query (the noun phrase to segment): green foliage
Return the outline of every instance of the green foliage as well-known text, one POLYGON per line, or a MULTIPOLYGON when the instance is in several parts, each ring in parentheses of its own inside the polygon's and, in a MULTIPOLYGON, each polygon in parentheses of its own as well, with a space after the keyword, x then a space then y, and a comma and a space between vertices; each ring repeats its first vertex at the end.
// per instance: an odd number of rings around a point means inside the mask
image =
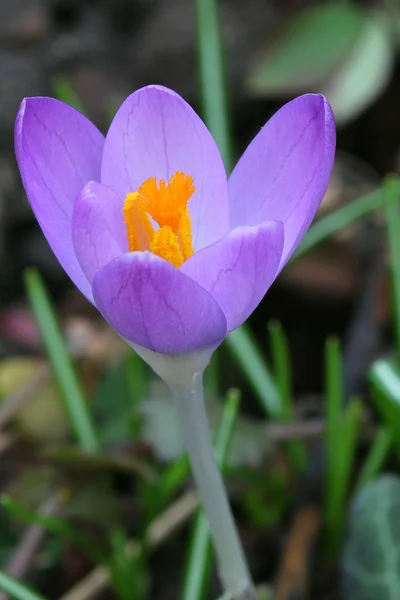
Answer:
POLYGON ((148 572, 144 547, 129 541, 126 536, 122 531, 114 531, 110 538, 111 549, 110 556, 107 563, 113 588, 120 600, 145 600, 148 596, 149 583, 148 576, 148 572))
POLYGON ((94 395, 93 404, 93 411, 96 415, 98 421, 99 439, 103 447, 125 442, 139 437, 141 428, 141 420, 138 410, 141 404, 146 398, 148 393, 149 369, 142 359, 133 352, 129 352, 124 360, 104 374, 94 395))
POLYGON ((223 66, 223 54, 221 36, 222 32, 219 26, 217 0, 196 0, 195 4, 196 8, 197 38, 201 91, 205 121, 217 144, 221 153, 227 172, 232 169, 232 143, 229 123, 227 93, 225 83, 225 74, 223 66))
POLYGON ((12 526, 11 521, 8 517, 7 511, 0 505, 0 521, 1 525, 0 546, 0 565, 4 565, 8 562, 16 548, 18 541, 17 535, 12 526))
POLYGON ((343 585, 343 600, 394 600, 398 598, 400 587, 400 481, 398 477, 385 475, 376 480, 369 483, 358 492, 352 504, 348 519, 348 533, 342 559, 343 585))
POLYGON ((355 41, 345 59, 331 75, 325 83, 318 87, 318 91, 326 95, 332 106, 335 116, 336 122, 341 125, 349 122, 355 118, 381 94, 389 82, 393 70, 395 59, 395 49, 391 33, 392 24, 386 15, 375 12, 366 14, 355 41))
POLYGON ((309 230, 304 237, 299 247, 293 256, 292 261, 297 260, 306 254, 319 244, 326 240, 345 227, 375 211, 384 207, 387 202, 382 187, 353 201, 334 211, 317 221, 309 230))
MULTIPOLYGON (((286 337, 280 323, 272 321, 269 325, 269 330, 275 382, 279 391, 280 401, 280 413, 278 418, 283 421, 291 421, 294 417, 294 400, 292 386, 292 375, 288 344, 286 337)), ((297 472, 299 473, 304 470, 306 460, 305 447, 301 442, 294 441, 287 444, 288 453, 297 472)))
POLYGON ((95 564, 103 561, 103 555, 95 544, 86 536, 60 519, 53 517, 45 516, 25 508, 16 502, 8 495, 1 496, 1 506, 15 518, 29 525, 36 524, 40 525, 48 531, 71 542, 81 549, 95 564))
POLYGON ((400 199, 400 184, 398 180, 392 177, 386 179, 384 186, 384 196, 386 201, 385 214, 386 212, 387 229, 389 248, 391 275, 393 298, 393 307, 392 305, 396 346, 400 356, 400 212, 398 203, 400 199))
POLYGON ((51 83, 53 91, 55 97, 64 102, 75 108, 85 115, 87 114, 86 110, 80 98, 74 89, 69 80, 66 76, 61 75, 53 76, 51 83))
POLYGON ((377 477, 382 469, 389 454, 393 446, 393 437, 389 428, 382 426, 375 435, 370 449, 358 476, 357 484, 357 488, 360 488, 365 485, 370 481, 377 477))
POLYGON ((368 376, 371 384, 372 398, 383 422, 386 426, 391 435, 398 454, 400 453, 400 376, 399 369, 395 361, 386 359, 382 359, 375 362, 370 369, 368 376))
POLYGON ((259 349, 254 337, 249 328, 243 326, 229 334, 224 343, 226 344, 233 358, 246 376, 266 414, 272 417, 276 417, 280 414, 281 408, 280 400, 278 391, 269 368, 259 349))
POLYGON ((36 270, 28 270, 25 275, 26 291, 40 331, 41 336, 57 382, 61 391, 66 412, 77 440, 83 450, 90 452, 97 450, 99 446, 96 432, 82 387, 72 363, 56 316, 47 291, 40 275, 36 270))
POLYGON ((324 512, 328 549, 332 554, 338 551, 342 538, 346 508, 346 502, 349 491, 350 479, 354 462, 358 439, 362 407, 359 399, 351 399, 345 408, 344 401, 342 362, 339 341, 335 338, 329 338, 326 343, 325 366, 325 397, 326 431, 325 435, 326 449, 325 514, 324 512))
POLYGON ((242 507, 246 514, 247 519, 256 527, 261 529, 265 529, 278 526, 291 506, 291 498, 288 492, 288 481, 287 474, 283 472, 279 463, 277 466, 271 465, 267 473, 257 472, 242 469, 240 473, 243 482, 242 503, 242 507))
POLYGON ((282 92, 291 93, 301 90, 312 88, 323 80, 343 60, 354 44, 365 19, 364 13, 355 6, 349 2, 340 1, 309 7, 305 9, 290 19, 286 19, 286 24, 280 33, 272 41, 251 73, 248 81, 248 85, 251 92, 261 95, 281 94, 282 92))
POLYGON ((298 93, 308 91, 320 92, 327 96, 334 110, 336 121, 341 124, 346 123, 355 117, 377 97, 388 83, 393 68, 395 47, 391 35, 392 23, 383 12, 368 10, 349 2, 336 0, 305 8, 293 16, 285 20, 285 25, 270 41, 251 71, 247 81, 248 88, 252 94, 269 96, 298 93))
POLYGON ((0 571, 0 591, 2 591, 9 595, 9 597, 15 600, 46 600, 44 597, 29 588, 11 577, 2 571, 0 571))

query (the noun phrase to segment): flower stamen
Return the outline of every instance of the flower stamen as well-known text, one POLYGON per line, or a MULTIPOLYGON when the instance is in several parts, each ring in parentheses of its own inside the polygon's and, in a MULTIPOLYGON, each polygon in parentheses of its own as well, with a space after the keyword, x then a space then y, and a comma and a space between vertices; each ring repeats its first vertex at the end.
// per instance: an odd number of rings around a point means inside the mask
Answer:
POLYGON ((194 252, 192 240, 192 227, 188 207, 188 202, 195 190, 193 178, 182 172, 176 172, 170 179, 168 183, 161 179, 158 186, 154 177, 148 179, 139 187, 138 191, 127 195, 124 204, 123 211, 130 251, 148 250, 163 258, 175 266, 180 267, 194 252), (149 216, 160 228, 155 230, 149 216))

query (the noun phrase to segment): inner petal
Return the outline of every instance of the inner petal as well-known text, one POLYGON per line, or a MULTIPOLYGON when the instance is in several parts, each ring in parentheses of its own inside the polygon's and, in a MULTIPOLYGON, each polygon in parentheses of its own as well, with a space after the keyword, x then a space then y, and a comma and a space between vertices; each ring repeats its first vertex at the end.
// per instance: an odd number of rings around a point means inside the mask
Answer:
POLYGON ((180 267, 194 252, 192 237, 192 225, 187 205, 195 190, 194 181, 192 177, 182 172, 176 172, 168 182, 161 180, 157 184, 157 179, 153 177, 146 180, 136 192, 128 193, 124 202, 123 211, 130 251, 141 251, 148 250, 166 260, 175 266, 180 267), (158 229, 154 226, 158 224, 158 229))

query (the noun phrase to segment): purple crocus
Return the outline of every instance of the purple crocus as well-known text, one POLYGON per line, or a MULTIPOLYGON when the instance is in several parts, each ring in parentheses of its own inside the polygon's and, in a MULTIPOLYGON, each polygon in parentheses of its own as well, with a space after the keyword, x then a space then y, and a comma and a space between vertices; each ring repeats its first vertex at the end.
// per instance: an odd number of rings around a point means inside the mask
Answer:
POLYGON ((330 106, 322 95, 307 94, 289 102, 271 118, 250 144, 228 180, 217 146, 203 122, 179 95, 161 86, 148 86, 135 92, 124 101, 105 138, 90 121, 74 109, 56 99, 40 97, 24 99, 18 113, 15 130, 16 156, 27 196, 37 219, 54 253, 73 282, 119 334, 133 346, 168 355, 183 354, 216 347, 226 335, 244 322, 257 306, 299 243, 312 220, 328 186, 335 152, 335 126, 330 106))

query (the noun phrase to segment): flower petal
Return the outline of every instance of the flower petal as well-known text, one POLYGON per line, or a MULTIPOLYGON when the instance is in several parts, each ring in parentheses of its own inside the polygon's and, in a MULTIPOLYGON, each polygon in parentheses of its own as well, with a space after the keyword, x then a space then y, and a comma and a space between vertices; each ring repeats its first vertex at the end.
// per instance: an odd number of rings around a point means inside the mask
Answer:
POLYGON ((229 209, 226 174, 219 151, 209 131, 194 111, 180 96, 168 89, 158 86, 148 86, 137 91, 127 98, 117 113, 107 134, 102 167, 102 183, 111 186, 123 200, 127 193, 136 191, 147 178, 154 177, 168 181, 176 171, 181 171, 193 177, 196 190, 189 202, 189 210, 192 221, 194 248, 198 249, 215 241, 227 233, 229 229, 229 209))
POLYGON ((26 98, 21 104, 17 117, 15 129, 15 147, 17 160, 23 183, 29 201, 46 238, 57 258, 73 282, 89 300, 93 301, 90 285, 76 259, 72 238, 72 217, 74 201, 81 188, 91 179, 99 179, 104 138, 92 123, 76 110, 57 100, 50 98, 26 98))
POLYGON ((223 310, 227 320, 228 333, 246 320, 259 303, 275 279, 280 262, 284 244, 284 227, 282 222, 274 221, 251 227, 247 226, 235 228, 224 238, 194 254, 191 258, 182 265, 181 271, 198 283, 211 294, 223 310))
POLYGON ((74 248, 79 264, 91 284, 97 271, 121 254, 128 251, 128 245, 122 213, 121 201, 114 191, 107 186, 91 181, 80 191, 75 202, 72 225, 74 248))
POLYGON ((166 261, 148 252, 131 252, 115 259, 96 274, 93 283, 93 292, 96 305, 110 325, 122 336, 132 342, 156 352, 173 354, 187 352, 220 344, 226 333, 226 320, 222 311, 215 300, 200 286, 166 261))
POLYGON ((335 127, 333 114, 327 101, 322 95, 306 94, 288 103, 275 114, 249 145, 233 172, 229 181, 231 227, 256 224, 269 220, 283 221, 285 226, 285 243, 280 268, 287 262, 309 226, 327 189, 334 159, 335 147, 335 127))

